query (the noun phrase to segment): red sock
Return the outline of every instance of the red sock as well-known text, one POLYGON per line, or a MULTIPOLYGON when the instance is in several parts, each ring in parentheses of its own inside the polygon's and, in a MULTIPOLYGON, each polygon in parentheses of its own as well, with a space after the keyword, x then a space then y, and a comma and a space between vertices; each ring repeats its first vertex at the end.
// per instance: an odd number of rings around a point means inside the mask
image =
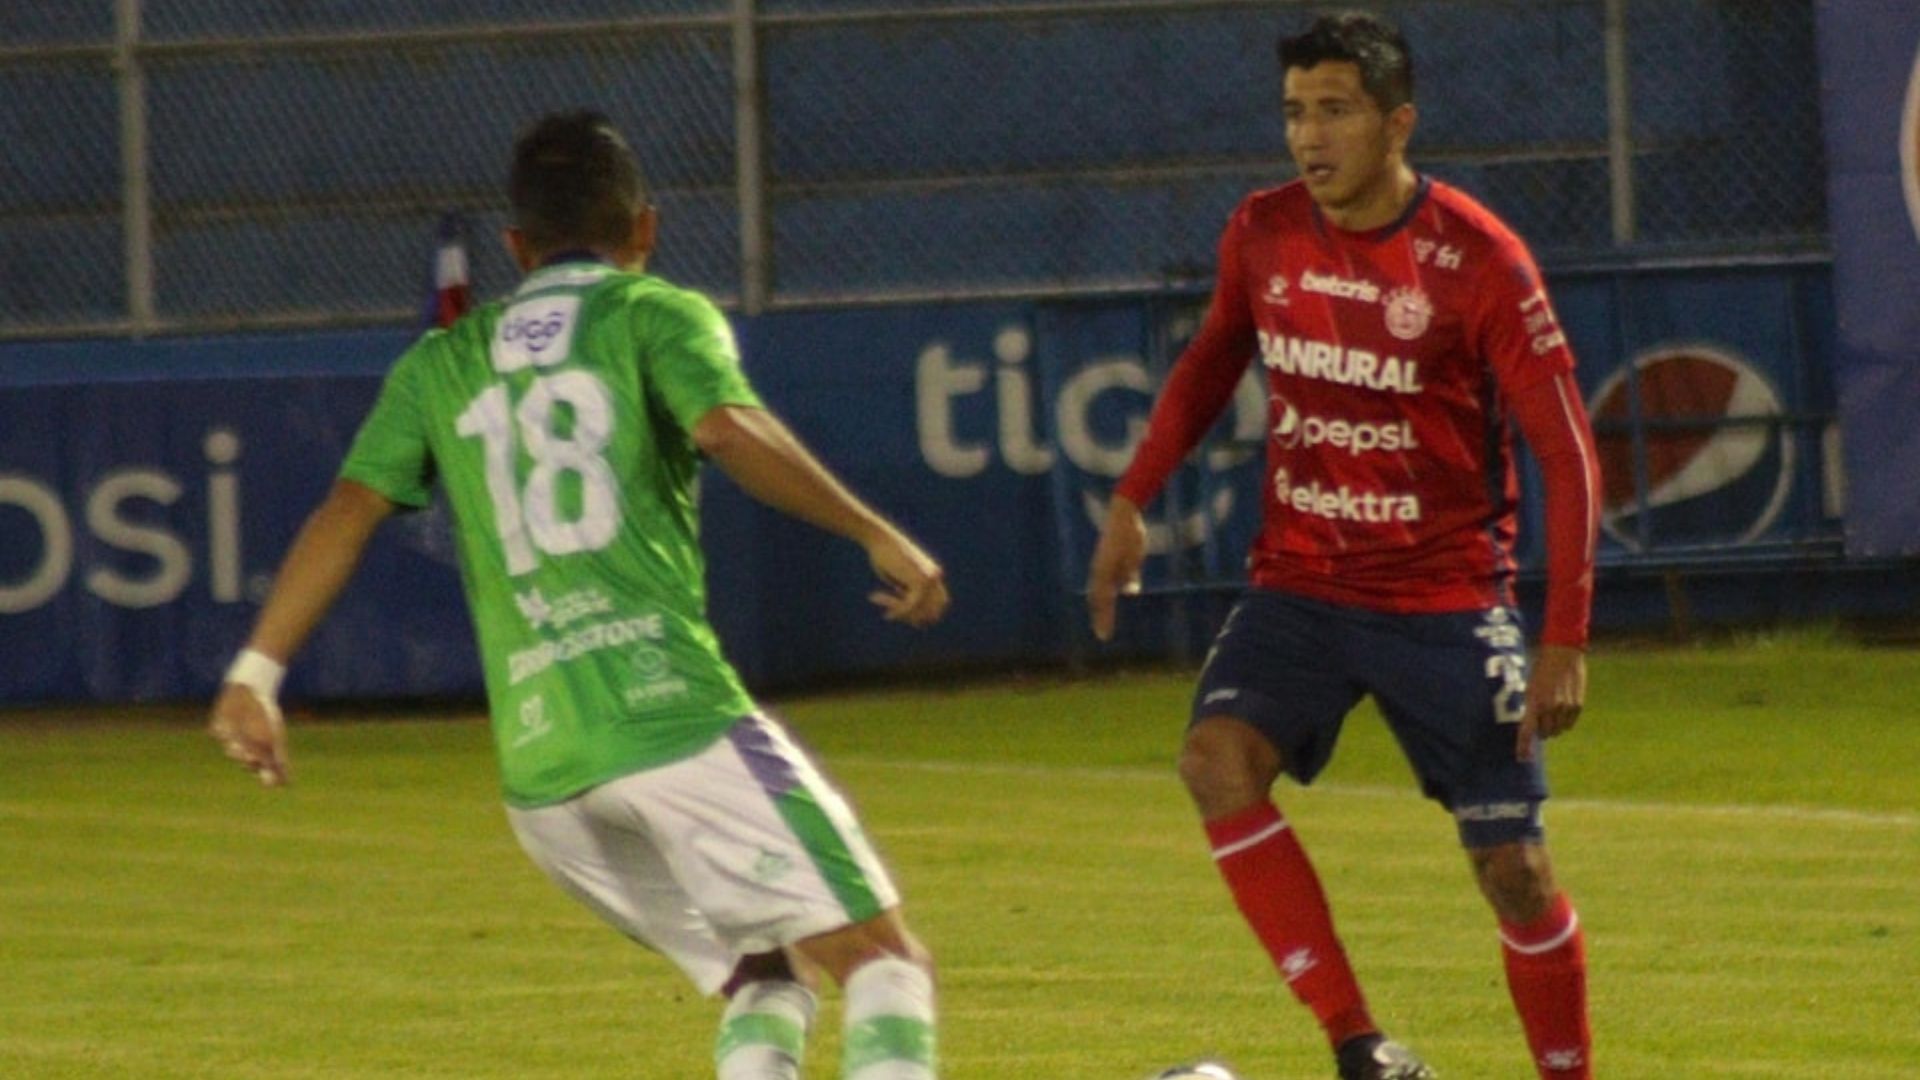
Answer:
POLYGON ((1526 1033, 1539 1075, 1547 1080, 1591 1080, 1591 1035, 1587 1011, 1584 937, 1574 908, 1564 893, 1557 896, 1543 916, 1528 925, 1501 924, 1500 933, 1509 988, 1526 1033))
POLYGON ((1215 860, 1239 908, 1295 995, 1312 1010, 1335 1048, 1350 1037, 1377 1031, 1333 926, 1331 912, 1314 868, 1275 805, 1263 803, 1205 823, 1215 860))

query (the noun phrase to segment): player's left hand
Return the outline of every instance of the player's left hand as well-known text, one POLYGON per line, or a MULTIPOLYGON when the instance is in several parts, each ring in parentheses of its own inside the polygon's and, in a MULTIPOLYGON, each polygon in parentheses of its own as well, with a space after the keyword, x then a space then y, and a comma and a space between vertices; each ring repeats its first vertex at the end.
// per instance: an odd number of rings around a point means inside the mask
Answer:
POLYGON ((871 566, 885 587, 870 593, 869 599, 883 611, 886 620, 923 628, 941 620, 950 602, 942 566, 908 537, 889 527, 867 545, 871 566))
POLYGON ((278 704, 263 697, 252 688, 227 682, 216 700, 208 728, 209 733, 221 746, 226 756, 255 774, 265 787, 284 786, 289 780, 285 726, 278 704))
POLYGON ((1527 701, 1517 738, 1516 755, 1522 761, 1533 761, 1539 740, 1553 737, 1568 731, 1577 723, 1583 707, 1586 688, 1585 654, 1581 649, 1560 645, 1542 645, 1534 658, 1527 689, 1527 701))

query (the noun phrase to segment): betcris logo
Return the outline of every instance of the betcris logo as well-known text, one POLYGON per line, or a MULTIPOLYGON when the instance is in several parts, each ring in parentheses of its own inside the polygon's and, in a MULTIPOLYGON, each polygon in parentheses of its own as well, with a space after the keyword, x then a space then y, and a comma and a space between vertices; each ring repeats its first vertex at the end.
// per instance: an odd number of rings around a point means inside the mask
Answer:
POLYGON ((1614 540, 1635 551, 1652 544, 1753 542, 1775 524, 1784 508, 1793 479, 1797 447, 1780 393, 1754 365, 1732 349, 1712 343, 1686 342, 1648 348, 1608 377, 1589 400, 1603 482, 1603 528, 1614 540))
MULTIPOLYGON (((157 466, 132 464, 112 468, 69 495, 40 478, 20 472, 0 472, 0 616, 32 612, 54 599, 76 579, 86 592, 114 607, 138 610, 165 605, 180 597, 196 578, 196 556, 188 542, 161 519, 186 496, 187 487, 177 475, 157 466)), ((236 603, 246 599, 248 583, 242 580, 240 485, 234 467, 241 454, 241 440, 230 430, 215 429, 205 433, 201 448, 207 466, 205 507, 207 588, 215 603, 236 603)))
MULTIPOLYGON (((1040 405, 1035 373, 1028 367, 1034 349, 1031 331, 1023 324, 1005 325, 993 336, 991 360, 962 355, 946 340, 922 345, 916 361, 917 433, 922 458, 936 474, 957 480, 979 476, 997 460, 1016 473, 1032 477, 1050 473, 1061 453, 1082 475, 1098 481, 1082 485, 1076 497, 1095 528, 1105 522, 1107 489, 1125 470, 1144 434, 1156 380, 1145 359, 1137 354, 1093 355, 1061 380, 1052 408, 1057 447, 1035 437, 1040 405), (990 393, 996 406, 997 438, 992 442, 963 439, 956 431, 955 410, 962 400, 990 393)), ((1261 379, 1251 371, 1238 385, 1233 401, 1231 445, 1217 446, 1201 457, 1201 467, 1219 474, 1252 459, 1266 434, 1267 406, 1261 379)), ((1175 521, 1149 523, 1148 551, 1161 554, 1201 544, 1235 514, 1237 501, 1230 485, 1221 484, 1209 503, 1175 521)), ((1176 344, 1193 333, 1192 320, 1183 320, 1171 330, 1176 344)))
POLYGON ((1900 133, 1900 157, 1902 164, 1903 186, 1911 222, 1915 230, 1916 238, 1920 238, 1920 52, 1916 52, 1915 60, 1908 87, 1900 133))

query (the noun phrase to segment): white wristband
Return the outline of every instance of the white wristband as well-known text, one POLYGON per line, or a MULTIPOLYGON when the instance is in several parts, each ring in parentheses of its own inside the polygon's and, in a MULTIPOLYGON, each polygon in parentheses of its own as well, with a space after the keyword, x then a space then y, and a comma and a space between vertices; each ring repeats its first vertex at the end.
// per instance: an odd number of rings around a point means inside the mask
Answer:
POLYGON ((286 671, 285 665, 262 653, 252 649, 244 649, 239 653, 226 672, 224 682, 249 688, 267 702, 277 701, 278 693, 286 671))

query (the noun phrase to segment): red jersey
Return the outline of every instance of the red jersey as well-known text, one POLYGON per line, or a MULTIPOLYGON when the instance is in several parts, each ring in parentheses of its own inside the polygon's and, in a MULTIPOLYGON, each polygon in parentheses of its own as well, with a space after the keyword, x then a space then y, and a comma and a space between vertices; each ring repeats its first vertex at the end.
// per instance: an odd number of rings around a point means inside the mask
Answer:
POLYGON ((1221 238, 1216 289, 1205 323, 1172 369, 1143 441, 1117 491, 1145 507, 1223 409, 1251 359, 1265 368, 1270 407, 1263 523, 1249 559, 1254 584, 1387 613, 1465 611, 1512 601, 1518 488, 1509 417, 1518 422, 1546 471, 1549 556, 1547 643, 1581 645, 1586 640, 1598 490, 1589 426, 1571 374, 1575 363, 1528 249, 1496 216, 1460 190, 1423 177, 1415 197, 1398 221, 1374 231, 1346 232, 1329 223, 1300 182, 1249 196, 1236 211, 1221 238))

